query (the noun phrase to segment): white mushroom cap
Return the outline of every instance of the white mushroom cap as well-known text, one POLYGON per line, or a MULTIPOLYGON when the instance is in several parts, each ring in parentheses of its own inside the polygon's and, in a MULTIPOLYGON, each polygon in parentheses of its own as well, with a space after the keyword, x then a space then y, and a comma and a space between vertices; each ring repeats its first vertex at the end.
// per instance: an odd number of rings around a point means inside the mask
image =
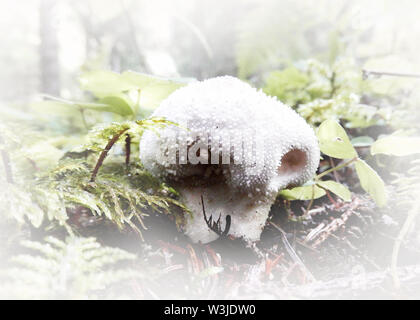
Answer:
POLYGON ((165 118, 180 125, 167 127, 157 134, 150 131, 144 133, 140 146, 140 156, 145 168, 154 175, 174 181, 178 189, 187 190, 190 194, 195 192, 195 197, 184 195, 192 208, 196 221, 186 226, 188 235, 194 234, 194 241, 208 242, 208 235, 200 238, 200 231, 190 229, 208 229, 206 224, 199 228, 198 224, 203 224, 201 200, 196 196, 204 194, 213 199, 207 206, 209 211, 215 210, 220 211, 206 213, 225 216, 228 214, 232 216, 231 234, 254 240, 258 240, 270 207, 278 191, 288 186, 302 184, 311 178, 319 165, 320 153, 316 137, 311 127, 296 112, 273 97, 268 96, 240 80, 229 76, 225 76, 192 83, 175 91, 155 110, 153 116, 165 118), (252 223, 253 215, 251 211, 248 216, 244 211, 244 197, 248 197, 252 204, 253 212, 262 215, 257 224, 259 229, 255 232, 247 231, 235 222, 243 224, 249 218, 252 223), (214 150, 200 144, 208 141, 219 147, 227 157, 228 163, 213 166, 205 163, 207 158, 209 163, 214 150), (180 151, 180 145, 186 145, 187 150, 198 145, 200 164, 192 164, 189 158, 184 160, 180 151), (223 202, 228 211, 217 205, 221 187, 227 189, 222 193, 227 195, 223 202), (176 154, 177 162, 171 161, 161 155, 176 154), (241 212, 236 212, 235 207, 240 202, 241 212), (237 152, 239 146, 243 148, 243 152, 237 152), (191 184, 191 177, 195 177, 195 183, 191 184), (263 209, 259 210, 258 203, 263 209))

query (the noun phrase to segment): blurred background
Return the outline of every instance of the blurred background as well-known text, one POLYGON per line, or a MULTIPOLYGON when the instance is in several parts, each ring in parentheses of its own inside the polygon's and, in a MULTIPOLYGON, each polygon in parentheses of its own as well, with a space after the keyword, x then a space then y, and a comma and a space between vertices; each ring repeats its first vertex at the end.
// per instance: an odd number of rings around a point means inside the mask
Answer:
POLYGON ((313 58, 331 64, 337 55, 352 57, 360 67, 390 72, 419 73, 419 46, 420 24, 418 20, 420 5, 417 1, 404 0, 400 1, 333 1, 325 0, 315 1, 200 0, 150 1, 134 0, 105 1, 53 0, 0 0, 0 37, 3 45, 0 54, 0 100, 4 102, 26 102, 39 92, 67 98, 78 96, 77 76, 84 70, 109 69, 117 72, 131 70, 167 77, 190 77, 201 79, 225 74, 238 75, 257 84, 266 76, 266 72, 298 60, 313 58))

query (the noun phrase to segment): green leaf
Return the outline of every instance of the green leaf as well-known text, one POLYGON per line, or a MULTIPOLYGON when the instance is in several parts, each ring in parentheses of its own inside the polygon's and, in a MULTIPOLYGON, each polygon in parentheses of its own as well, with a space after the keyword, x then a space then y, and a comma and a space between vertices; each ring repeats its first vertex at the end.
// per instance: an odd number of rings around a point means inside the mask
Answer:
POLYGON ((332 157, 340 159, 347 159, 357 157, 357 153, 351 143, 344 129, 340 125, 337 121, 333 120, 326 120, 319 126, 317 134, 319 141, 321 151, 325 154, 332 157))
POLYGON ((365 147, 370 146, 374 143, 374 139, 368 136, 362 136, 351 139, 351 142, 354 147, 365 147))
POLYGON ((122 92, 126 92, 133 89, 137 89, 136 85, 125 79, 119 74, 114 72, 108 71, 91 71, 83 74, 79 79, 82 88, 93 93, 97 98, 103 98, 107 96, 111 96, 122 92))
MULTIPOLYGON (((53 145, 52 139, 45 139, 47 140, 40 141, 31 145, 23 150, 22 154, 25 156, 25 160, 30 159, 37 165, 38 170, 45 170, 50 168, 56 165, 59 159, 64 155, 64 151, 57 148, 53 145)), ((30 166, 31 171, 34 169, 30 166)))
POLYGON ((93 71, 83 74, 80 78, 80 82, 83 89, 91 92, 97 97, 101 99, 110 96, 119 96, 123 93, 136 92, 140 92, 140 106, 146 109, 152 110, 158 106, 162 100, 168 96, 175 90, 187 84, 187 81, 174 80, 166 79, 145 74, 128 71, 121 74, 108 71, 93 71))
POLYGON ((57 115, 66 116, 75 112, 76 108, 115 113, 124 116, 134 114, 132 109, 125 100, 120 97, 106 97, 98 103, 82 102, 75 102, 61 99, 57 100, 51 100, 39 102, 32 104, 32 107, 36 110, 47 114, 52 113, 57 115))
POLYGON ((308 200, 320 198, 326 194, 325 190, 315 185, 308 185, 306 186, 296 187, 292 189, 287 189, 280 191, 279 195, 288 200, 308 200))
POLYGON ((126 297, 126 292, 108 295, 112 288, 116 286, 123 288, 133 280, 144 278, 144 273, 138 269, 128 268, 126 263, 135 261, 136 255, 118 248, 106 247, 97 242, 95 238, 87 238, 71 236, 66 238, 65 242, 57 238, 47 236, 42 242, 28 241, 21 241, 22 247, 26 248, 23 254, 14 255, 10 258, 14 266, 1 270, 2 282, 0 289, 0 299, 53 299, 59 297, 65 299, 76 299, 89 298, 96 299, 97 297, 122 298, 126 297), (64 265, 66 270, 70 270, 71 274, 63 270, 64 265))
POLYGON ((118 96, 114 95, 116 96, 108 96, 106 97, 101 99, 100 102, 108 106, 101 111, 106 111, 115 113, 124 116, 133 115, 134 113, 133 109, 130 102, 123 96, 122 95, 118 96))
POLYGON ((298 101, 305 101, 309 99, 309 95, 305 92, 304 88, 308 85, 309 79, 307 75, 294 67, 289 67, 281 71, 274 71, 270 73, 266 80, 266 84, 264 88, 264 92, 271 96, 275 96, 281 101, 289 105, 294 105, 298 101), (302 96, 303 93, 306 96, 302 96))
POLYGON ((318 181, 317 184, 318 185, 332 192, 341 198, 345 201, 350 201, 351 199, 351 193, 348 188, 341 184, 331 180, 327 181, 318 181))
POLYGON ((42 101, 31 103, 31 108, 36 112, 37 112, 42 115, 46 115, 49 117, 52 115, 56 115, 66 117, 64 116, 69 116, 73 114, 77 111, 71 103, 68 103, 51 100, 45 100, 47 101, 42 101))
POLYGON ((138 91, 140 89, 140 106, 147 109, 155 109, 160 103, 163 100, 167 97, 174 91, 179 88, 188 84, 184 81, 174 80, 165 79, 161 78, 140 73, 136 73, 131 71, 126 71, 121 76, 123 80, 134 85, 138 91))
POLYGON ((378 139, 371 147, 371 155, 382 154, 398 156, 405 156, 420 153, 420 137, 411 137, 393 136, 389 136, 384 138, 378 139))
POLYGON ((377 173, 377 172, 370 167, 364 160, 358 159, 355 164, 356 171, 363 189, 370 194, 380 208, 386 204, 386 197, 385 186, 383 181, 377 173))

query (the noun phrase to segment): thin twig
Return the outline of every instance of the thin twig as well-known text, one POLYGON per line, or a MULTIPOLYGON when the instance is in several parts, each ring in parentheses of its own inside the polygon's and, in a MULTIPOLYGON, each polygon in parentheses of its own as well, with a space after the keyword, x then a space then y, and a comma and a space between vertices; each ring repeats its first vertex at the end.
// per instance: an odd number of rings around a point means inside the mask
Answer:
POLYGON ((315 185, 312 185, 312 194, 311 199, 303 215, 305 218, 308 214, 308 213, 312 207, 313 203, 314 203, 315 191, 315 185))
POLYGON ((39 168, 34 160, 26 156, 25 157, 31 165, 35 171, 39 171, 39 168))
POLYGON ((282 237, 282 240, 285 245, 287 251, 291 257, 302 269, 308 278, 312 281, 316 281, 315 277, 312 274, 307 268, 287 239, 285 231, 284 231, 278 226, 275 223, 271 222, 269 223, 276 228, 280 233, 282 237))
POLYGON ((334 206, 336 208, 338 208, 338 204, 337 203, 333 198, 330 193, 328 189, 318 184, 317 183, 317 187, 318 187, 322 189, 326 192, 326 194, 330 201, 334 206))
POLYGON ((355 211, 361 204, 358 198, 354 198, 354 200, 350 203, 340 217, 334 219, 327 225, 321 224, 309 233, 305 240, 306 243, 311 243, 312 248, 316 248, 331 236, 334 236, 333 232, 335 232, 341 228, 345 227, 345 224, 352 214, 355 214, 355 211))
POLYGON ((127 128, 122 130, 118 133, 113 136, 111 140, 109 140, 105 148, 100 155, 100 156, 91 175, 90 182, 94 182, 96 178, 96 176, 106 157, 108 153, 112 147, 118 140, 121 136, 123 134, 129 129, 127 128))
POLYGON ((127 168, 128 168, 130 163, 131 145, 131 136, 128 134, 126 134, 125 145, 125 163, 127 168))
POLYGON ((401 229, 395 242, 393 248, 391 262, 391 268, 392 276, 395 288, 398 290, 400 289, 400 280, 397 273, 398 258, 401 245, 405 237, 408 233, 411 226, 419 212, 420 208, 420 204, 418 202, 410 211, 403 225, 402 229, 401 229))
POLYGON ((385 72, 373 71, 362 69, 363 79, 367 79, 369 75, 380 76, 388 76, 401 77, 420 78, 420 74, 401 73, 385 72))
POLYGON ((332 75, 330 79, 331 87, 332 88, 330 94, 330 98, 333 98, 335 93, 337 89, 335 82, 336 82, 336 73, 334 72, 332 72, 332 75))
MULTIPOLYGON (((389 270, 355 273, 342 277, 336 278, 326 281, 320 281, 300 286, 292 286, 276 291, 276 297, 283 297, 287 294, 295 299, 364 299, 368 296, 378 295, 387 298, 394 298, 388 284, 389 279, 391 275, 389 270)), ((420 281, 420 265, 410 265, 412 266, 399 267, 396 271, 405 289, 410 292, 417 292, 420 281)))
MULTIPOLYGON (((335 177, 336 182, 340 182, 338 176, 338 175, 336 171, 337 170, 333 171, 334 179, 335 177)), ((329 161, 332 168, 335 166, 335 165, 333 160, 330 156, 329 161)))
POLYGON ((331 168, 319 174, 316 178, 319 179, 324 176, 332 172, 343 168, 358 160, 358 157, 356 157, 344 163, 333 168, 331 168))

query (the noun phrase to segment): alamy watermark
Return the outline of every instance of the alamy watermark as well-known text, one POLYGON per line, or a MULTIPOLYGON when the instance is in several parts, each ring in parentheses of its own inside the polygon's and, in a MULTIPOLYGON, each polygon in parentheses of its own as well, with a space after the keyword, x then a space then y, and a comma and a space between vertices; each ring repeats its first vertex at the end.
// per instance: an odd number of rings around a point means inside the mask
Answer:
POLYGON ((273 157, 275 152, 274 148, 269 148, 262 134, 251 128, 246 130, 230 129, 199 130, 191 129, 187 130, 178 128, 171 128, 171 134, 165 134, 165 142, 160 145, 160 149, 156 156, 157 162, 173 165, 227 165, 231 164, 244 165, 244 168, 251 171, 250 174, 258 174, 264 167, 267 156, 273 157))

